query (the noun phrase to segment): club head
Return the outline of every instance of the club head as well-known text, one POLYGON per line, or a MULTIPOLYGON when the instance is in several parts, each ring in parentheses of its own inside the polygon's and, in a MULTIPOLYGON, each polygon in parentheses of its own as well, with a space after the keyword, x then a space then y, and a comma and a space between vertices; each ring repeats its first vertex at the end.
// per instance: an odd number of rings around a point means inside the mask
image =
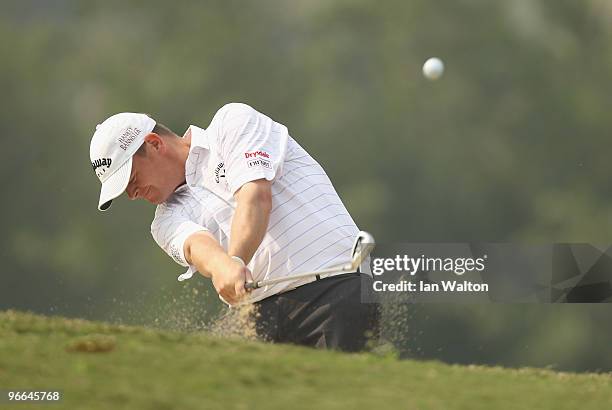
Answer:
POLYGON ((355 270, 360 266, 363 261, 372 251, 375 247, 376 243, 372 235, 364 231, 360 231, 355 241, 353 252, 352 266, 355 270))

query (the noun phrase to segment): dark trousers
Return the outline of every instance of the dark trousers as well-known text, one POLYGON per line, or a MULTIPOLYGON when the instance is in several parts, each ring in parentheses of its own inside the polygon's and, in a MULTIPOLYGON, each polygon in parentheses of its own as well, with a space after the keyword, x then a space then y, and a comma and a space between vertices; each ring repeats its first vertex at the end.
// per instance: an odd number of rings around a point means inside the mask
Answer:
POLYGON ((371 286, 372 278, 362 273, 349 273, 321 279, 280 294, 274 295, 255 303, 256 307, 256 330, 259 337, 274 343, 287 343, 353 352, 363 350, 369 341, 378 338, 380 313, 378 305, 373 303, 362 303, 361 286, 371 286))

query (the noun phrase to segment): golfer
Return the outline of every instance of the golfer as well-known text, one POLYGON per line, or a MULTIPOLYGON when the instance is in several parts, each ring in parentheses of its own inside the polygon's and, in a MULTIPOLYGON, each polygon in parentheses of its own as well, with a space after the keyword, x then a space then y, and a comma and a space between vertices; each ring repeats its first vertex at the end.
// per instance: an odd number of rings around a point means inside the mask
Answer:
POLYGON ((257 334, 271 342, 296 344, 356 352, 365 346, 368 332, 377 331, 378 306, 361 301, 362 281, 372 280, 369 273, 343 273, 334 276, 305 278, 275 284, 250 291, 245 290, 245 282, 283 277, 302 272, 315 271, 350 262, 352 247, 359 231, 322 167, 290 136, 286 127, 245 104, 232 102, 219 109, 206 129, 191 125, 181 137, 147 115, 139 113, 120 113, 110 117, 97 126, 91 141, 90 152, 92 167, 102 184, 98 209, 107 210, 113 200, 125 191, 130 199, 143 199, 158 206, 150 230, 156 242, 174 261, 188 269, 178 280, 190 279, 196 271, 211 280, 221 299, 231 307, 251 302, 258 307, 257 334))

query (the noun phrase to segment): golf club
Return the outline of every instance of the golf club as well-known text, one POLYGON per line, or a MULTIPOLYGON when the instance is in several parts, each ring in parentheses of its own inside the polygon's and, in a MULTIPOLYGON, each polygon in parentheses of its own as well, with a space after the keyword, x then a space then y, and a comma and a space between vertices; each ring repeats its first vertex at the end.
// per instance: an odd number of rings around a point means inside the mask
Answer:
POLYGON ((245 289, 255 289, 283 282, 319 275, 346 272, 355 272, 364 260, 371 252, 375 246, 375 241, 372 235, 364 231, 360 231, 355 241, 355 244, 352 251, 352 259, 350 263, 345 264, 328 268, 315 272, 306 272, 268 280, 249 282, 245 284, 245 289))

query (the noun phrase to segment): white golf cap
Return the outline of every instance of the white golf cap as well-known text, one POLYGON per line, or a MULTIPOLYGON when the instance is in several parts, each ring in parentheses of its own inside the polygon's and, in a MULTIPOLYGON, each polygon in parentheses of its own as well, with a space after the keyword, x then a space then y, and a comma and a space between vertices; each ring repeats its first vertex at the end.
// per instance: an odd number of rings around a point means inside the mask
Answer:
POLYGON ((132 157, 143 143, 145 138, 155 127, 156 122, 145 114, 137 113, 119 113, 110 117, 96 127, 90 146, 90 156, 92 167, 102 184, 98 208, 102 212, 110 207, 112 200, 122 194, 127 187, 131 175, 132 157))

